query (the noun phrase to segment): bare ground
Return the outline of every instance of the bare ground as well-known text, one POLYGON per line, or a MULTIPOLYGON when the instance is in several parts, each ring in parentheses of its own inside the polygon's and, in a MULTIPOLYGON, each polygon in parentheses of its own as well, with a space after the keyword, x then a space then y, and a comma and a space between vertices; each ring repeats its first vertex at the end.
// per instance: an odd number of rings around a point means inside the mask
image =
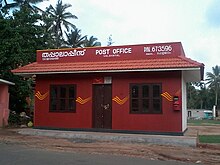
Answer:
MULTIPOLYGON (((151 160, 170 160, 177 161, 194 163, 210 165, 220 165, 220 144, 199 144, 197 148, 187 147, 168 146, 162 145, 147 144, 125 143, 121 143, 107 141, 105 142, 91 140, 69 139, 61 139, 45 137, 20 135, 21 134, 16 133, 16 129, 0 129, 0 143, 14 144, 18 144, 23 145, 27 147, 58 151, 65 152, 84 152, 94 154, 104 154, 121 155, 133 157, 138 157, 151 160)), ((186 136, 196 136, 197 134, 204 135, 209 135, 211 134, 220 135, 220 124, 215 126, 189 126, 187 131, 186 136)))

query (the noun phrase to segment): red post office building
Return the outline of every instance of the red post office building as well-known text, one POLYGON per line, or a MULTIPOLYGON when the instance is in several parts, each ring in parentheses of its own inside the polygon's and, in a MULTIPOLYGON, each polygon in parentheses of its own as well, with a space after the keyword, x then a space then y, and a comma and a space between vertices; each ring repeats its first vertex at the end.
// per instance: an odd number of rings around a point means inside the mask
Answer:
POLYGON ((96 130, 118 132, 136 132, 162 134, 171 134, 182 135, 187 128, 187 112, 186 83, 203 79, 204 65, 186 57, 181 42, 173 43, 145 44, 137 45, 117 46, 69 49, 41 50, 37 51, 37 61, 28 65, 19 68, 12 71, 16 75, 29 76, 36 75, 35 100, 34 125, 37 128, 69 129, 74 130, 96 130))

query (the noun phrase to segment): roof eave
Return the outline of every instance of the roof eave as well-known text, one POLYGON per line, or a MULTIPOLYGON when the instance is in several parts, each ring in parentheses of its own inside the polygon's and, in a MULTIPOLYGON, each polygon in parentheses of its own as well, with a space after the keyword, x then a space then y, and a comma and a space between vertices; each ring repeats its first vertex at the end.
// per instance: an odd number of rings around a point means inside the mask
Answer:
POLYGON ((29 77, 33 75, 40 75, 57 74, 68 74, 85 73, 112 73, 129 72, 141 72, 162 71, 178 71, 176 70, 182 71, 199 70, 202 68, 198 67, 187 67, 185 68, 165 68, 149 69, 123 69, 107 70, 90 70, 74 71, 58 71, 42 72, 14 72, 15 75, 20 75, 25 77, 29 77))
POLYGON ((11 82, 6 80, 0 79, 0 84, 6 84, 11 85, 15 85, 15 83, 11 82))

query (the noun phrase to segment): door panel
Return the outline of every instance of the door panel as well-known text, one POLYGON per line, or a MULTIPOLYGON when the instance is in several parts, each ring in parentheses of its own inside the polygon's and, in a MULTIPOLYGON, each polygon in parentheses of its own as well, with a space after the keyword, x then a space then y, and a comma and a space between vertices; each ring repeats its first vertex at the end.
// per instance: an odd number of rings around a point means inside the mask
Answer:
POLYGON ((104 124, 104 128, 106 128, 111 129, 112 127, 112 94, 111 96, 112 90, 111 85, 105 85, 104 90, 104 95, 103 93, 104 97, 103 102, 104 104, 103 105, 104 121, 103 120, 104 124))
POLYGON ((93 88, 93 127, 96 128, 103 128, 102 120, 103 114, 102 109, 104 95, 103 97, 102 93, 102 88, 104 88, 100 85, 94 85, 93 88))
POLYGON ((93 88, 93 128, 102 128, 111 129, 112 127, 112 96, 111 94, 112 90, 111 85, 107 85, 101 84, 103 85, 94 85, 93 88))

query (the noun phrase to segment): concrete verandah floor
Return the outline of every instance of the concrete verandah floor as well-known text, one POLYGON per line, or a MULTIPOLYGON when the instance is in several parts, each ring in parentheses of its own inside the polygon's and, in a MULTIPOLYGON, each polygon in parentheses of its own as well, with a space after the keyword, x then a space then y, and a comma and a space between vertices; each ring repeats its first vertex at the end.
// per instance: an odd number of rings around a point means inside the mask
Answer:
POLYGON ((84 141, 112 141, 117 142, 138 143, 147 143, 156 144, 167 145, 182 146, 186 146, 195 147, 197 144, 197 137, 195 132, 187 132, 185 136, 177 136, 159 135, 155 135, 135 134, 114 133, 98 132, 74 131, 53 130, 27 128, 24 128, 16 130, 19 134, 35 136, 45 136, 57 138, 63 138, 79 140, 84 141))

